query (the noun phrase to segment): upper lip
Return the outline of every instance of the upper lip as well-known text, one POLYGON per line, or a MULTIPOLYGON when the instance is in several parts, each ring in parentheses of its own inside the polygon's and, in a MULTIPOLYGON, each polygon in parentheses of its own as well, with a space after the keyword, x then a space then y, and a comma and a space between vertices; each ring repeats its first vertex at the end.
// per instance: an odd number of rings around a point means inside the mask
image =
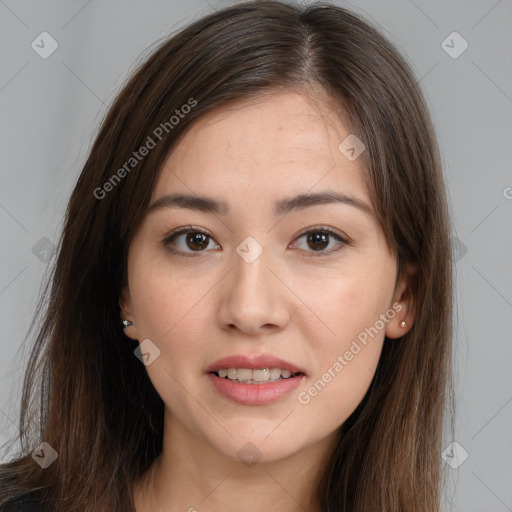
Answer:
POLYGON ((305 370, 294 364, 286 361, 271 354, 260 354, 256 355, 234 355, 222 358, 210 365, 206 370, 207 373, 215 372, 221 369, 238 368, 256 369, 271 368, 277 368, 290 371, 292 373, 301 373, 306 374, 305 370))

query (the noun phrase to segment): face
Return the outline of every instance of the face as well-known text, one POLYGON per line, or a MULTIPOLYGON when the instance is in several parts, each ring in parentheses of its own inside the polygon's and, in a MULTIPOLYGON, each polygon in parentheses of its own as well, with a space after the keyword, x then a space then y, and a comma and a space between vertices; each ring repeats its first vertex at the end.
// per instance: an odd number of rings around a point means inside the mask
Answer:
MULTIPOLYGON (((351 132, 329 109, 293 91, 270 96, 255 102, 240 102, 207 114, 193 125, 167 160, 154 189, 150 209, 131 244, 128 259, 128 288, 121 293, 122 317, 134 322, 124 333, 143 344, 142 351, 150 354, 146 371, 166 407, 166 428, 197 438, 215 452, 233 458, 250 441, 264 461, 278 460, 312 446, 333 434, 363 399, 376 369, 386 333, 391 339, 405 334, 400 322, 411 323, 403 297, 407 283, 396 275, 397 262, 378 225, 364 181, 360 158, 350 159, 338 147, 351 132), (260 372, 252 372, 252 379, 266 378, 265 368, 293 365, 302 374, 270 384, 240 384, 208 372, 219 359, 231 356, 255 357, 264 354, 285 361, 258 360, 260 372), (208 198, 211 203, 189 203, 160 199, 175 194, 208 198), (341 201, 311 200, 289 201, 298 195, 337 194, 341 201)), ((247 360, 221 363, 222 368, 248 368, 247 360)))

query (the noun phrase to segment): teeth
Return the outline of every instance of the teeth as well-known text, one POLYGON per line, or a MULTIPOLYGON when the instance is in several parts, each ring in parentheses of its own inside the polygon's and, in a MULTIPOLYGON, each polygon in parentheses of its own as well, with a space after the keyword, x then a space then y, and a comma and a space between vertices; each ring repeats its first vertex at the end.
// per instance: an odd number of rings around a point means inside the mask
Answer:
POLYGON ((291 377, 292 373, 288 370, 285 370, 278 368, 248 369, 244 368, 230 368, 228 369, 221 369, 217 371, 219 377, 226 378, 243 383, 249 383, 253 384, 261 382, 273 382, 282 378, 286 379, 291 377))
MULTIPOLYGON (((270 369, 266 368, 264 369, 258 369, 252 370, 252 375, 249 379, 244 379, 249 381, 252 376, 252 380, 259 381, 268 381, 270 378, 270 369)), ((277 379, 279 376, 278 374, 277 379)))
MULTIPOLYGON (((238 368, 237 370, 238 376, 237 374, 237 379, 240 381, 252 380, 253 376, 253 370, 249 369, 238 368)), ((227 375, 231 378, 229 374, 227 375)))

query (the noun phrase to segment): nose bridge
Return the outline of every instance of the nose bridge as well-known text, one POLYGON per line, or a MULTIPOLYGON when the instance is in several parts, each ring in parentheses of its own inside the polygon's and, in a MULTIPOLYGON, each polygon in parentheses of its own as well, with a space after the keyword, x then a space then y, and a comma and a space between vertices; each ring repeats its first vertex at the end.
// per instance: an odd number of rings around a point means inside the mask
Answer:
POLYGON ((272 268, 276 266, 271 260, 271 251, 267 250, 253 237, 248 237, 237 246, 232 258, 233 271, 229 273, 227 283, 223 288, 223 296, 221 300, 220 321, 226 325, 234 324, 240 329, 247 332, 254 332, 264 325, 282 326, 287 317, 287 309, 281 283, 276 278, 268 267, 272 268))

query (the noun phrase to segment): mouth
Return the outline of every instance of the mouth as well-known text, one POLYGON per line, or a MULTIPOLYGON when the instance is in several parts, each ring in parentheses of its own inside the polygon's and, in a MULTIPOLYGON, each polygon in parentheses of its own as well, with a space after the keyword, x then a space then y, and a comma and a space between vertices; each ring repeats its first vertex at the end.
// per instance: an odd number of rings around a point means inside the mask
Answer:
POLYGON ((208 372, 219 378, 238 384, 263 385, 284 380, 292 379, 299 376, 305 376, 304 372, 291 372, 290 370, 278 368, 263 368, 259 369, 241 368, 224 368, 217 371, 208 372))
POLYGON ((261 354, 245 355, 241 354, 227 357, 218 360, 206 369, 206 374, 218 395, 238 404, 251 405, 262 405, 272 403, 284 397, 301 384, 307 376, 304 369, 271 354, 261 354))
POLYGON ((264 382, 270 380, 275 380, 281 377, 285 379, 298 374, 302 374, 307 375, 305 369, 285 360, 270 354, 261 353, 249 355, 242 354, 225 357, 218 360, 205 369, 206 373, 215 373, 221 378, 227 378, 232 380, 264 382))

